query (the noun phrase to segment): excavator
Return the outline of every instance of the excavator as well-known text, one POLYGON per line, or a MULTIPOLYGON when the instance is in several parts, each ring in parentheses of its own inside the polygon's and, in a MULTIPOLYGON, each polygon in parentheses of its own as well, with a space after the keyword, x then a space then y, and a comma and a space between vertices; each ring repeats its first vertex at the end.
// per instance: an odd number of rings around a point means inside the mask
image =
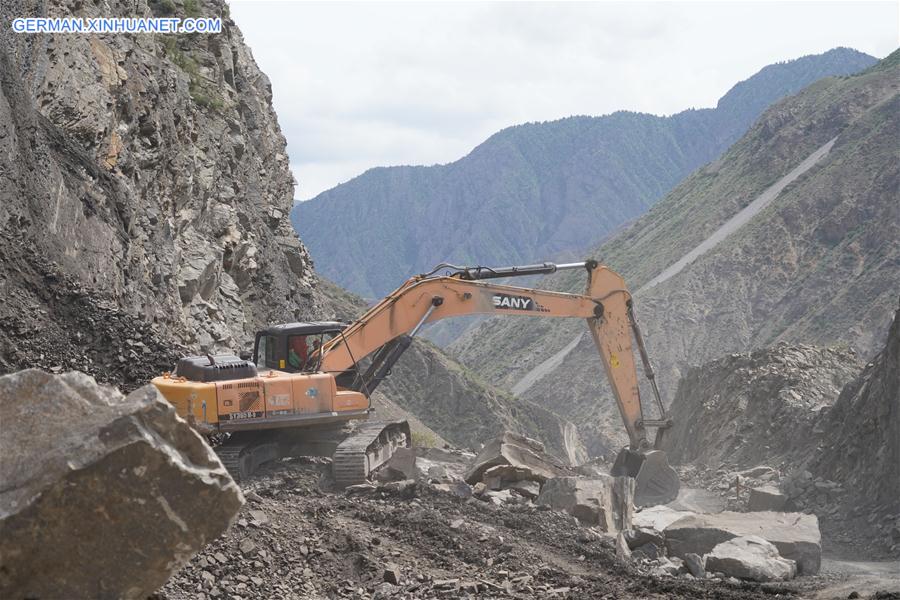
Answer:
POLYGON ((452 317, 475 314, 586 319, 630 441, 617 457, 610 473, 635 477, 635 502, 639 507, 670 502, 678 495, 679 481, 664 452, 657 450, 662 434, 672 423, 663 404, 634 311, 633 300, 621 276, 594 260, 564 264, 547 263, 499 268, 438 265, 433 271, 412 277, 350 324, 335 322, 290 323, 268 327, 256 335, 252 354, 185 357, 179 360, 173 373, 165 373, 152 381, 182 417, 212 442, 224 465, 236 479, 247 478, 260 464, 288 455, 331 455, 334 478, 339 487, 362 483, 390 459, 396 449, 412 445, 407 421, 372 421, 371 396, 425 324, 452 317), (506 285, 489 280, 548 274, 571 269, 587 270, 587 290, 581 295, 506 285), (659 417, 645 419, 631 339, 636 343, 659 417), (655 442, 650 441, 649 429, 656 428, 655 442), (356 425, 348 435, 346 426, 353 421, 356 425))

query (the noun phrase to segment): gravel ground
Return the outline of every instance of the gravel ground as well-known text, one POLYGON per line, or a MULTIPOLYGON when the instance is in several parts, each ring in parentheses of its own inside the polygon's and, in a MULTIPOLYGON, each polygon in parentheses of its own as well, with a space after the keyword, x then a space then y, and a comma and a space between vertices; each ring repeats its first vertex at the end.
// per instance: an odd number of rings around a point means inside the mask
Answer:
POLYGON ((466 500, 422 482, 398 491, 396 484, 350 494, 332 492, 327 459, 293 459, 270 465, 243 485, 248 501, 233 528, 206 548, 159 591, 155 600, 198 598, 553 598, 767 598, 795 596, 797 588, 692 580, 685 578, 654 578, 641 573, 639 567, 616 562, 613 540, 591 529, 580 527, 566 514, 540 510, 527 503, 499 506, 471 498, 466 500))

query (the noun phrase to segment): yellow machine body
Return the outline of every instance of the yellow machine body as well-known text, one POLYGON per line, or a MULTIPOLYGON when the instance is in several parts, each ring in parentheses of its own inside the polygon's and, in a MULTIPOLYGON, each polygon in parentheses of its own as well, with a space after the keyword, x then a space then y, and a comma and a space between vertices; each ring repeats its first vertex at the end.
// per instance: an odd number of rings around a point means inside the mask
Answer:
POLYGON ((338 388, 333 375, 325 373, 292 373, 270 370, 250 378, 210 382, 197 382, 166 374, 155 378, 151 381, 175 408, 178 414, 203 433, 300 426, 317 423, 367 417, 370 403, 363 393, 338 388))

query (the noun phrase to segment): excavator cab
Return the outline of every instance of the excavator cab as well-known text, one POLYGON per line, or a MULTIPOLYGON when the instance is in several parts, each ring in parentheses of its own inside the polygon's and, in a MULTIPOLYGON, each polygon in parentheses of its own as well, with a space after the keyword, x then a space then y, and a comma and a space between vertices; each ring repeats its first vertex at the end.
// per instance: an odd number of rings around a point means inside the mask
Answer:
POLYGON ((258 332, 255 340, 252 361, 260 369, 272 369, 291 373, 306 372, 315 372, 320 370, 322 357, 321 347, 342 332, 346 325, 339 322, 312 322, 310 323, 291 323, 272 326, 258 332))

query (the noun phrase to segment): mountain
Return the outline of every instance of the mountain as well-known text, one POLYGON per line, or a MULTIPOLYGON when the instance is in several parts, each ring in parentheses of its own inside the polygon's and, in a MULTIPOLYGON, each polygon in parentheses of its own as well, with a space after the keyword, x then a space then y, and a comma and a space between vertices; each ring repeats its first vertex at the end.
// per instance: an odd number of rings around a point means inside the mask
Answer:
MULTIPOLYGON (((851 345, 866 358, 881 348, 900 282, 900 204, 900 163, 896 141, 900 130, 900 50, 861 74, 822 80, 775 104, 717 161, 699 169, 637 221, 590 253, 622 274, 635 294, 636 310, 665 395, 669 399, 686 368, 729 354, 769 346, 778 342, 851 345), (707 249, 679 271, 651 286, 651 281, 696 249, 707 249)), ((622 440, 616 410, 601 380, 596 352, 579 322, 552 328, 539 321, 490 320, 451 345, 454 355, 483 377, 515 388, 520 395, 577 422, 587 445, 595 454, 622 440), (546 358, 559 352, 559 367, 546 364, 546 358)), ((542 284, 571 292, 584 288, 576 274, 564 273, 545 280, 542 284)))
POLYGON ((459 161, 444 165, 375 168, 292 209, 292 223, 312 253, 320 272, 344 287, 371 299, 385 295, 412 274, 424 272, 441 262, 494 265, 521 264, 580 254, 647 210, 694 169, 713 160, 741 136, 768 105, 826 76, 853 73, 872 65, 876 59, 855 50, 840 48, 767 67, 730 90, 713 109, 689 110, 667 117, 623 111, 600 117, 577 116, 556 121, 515 126, 496 133, 459 161))

